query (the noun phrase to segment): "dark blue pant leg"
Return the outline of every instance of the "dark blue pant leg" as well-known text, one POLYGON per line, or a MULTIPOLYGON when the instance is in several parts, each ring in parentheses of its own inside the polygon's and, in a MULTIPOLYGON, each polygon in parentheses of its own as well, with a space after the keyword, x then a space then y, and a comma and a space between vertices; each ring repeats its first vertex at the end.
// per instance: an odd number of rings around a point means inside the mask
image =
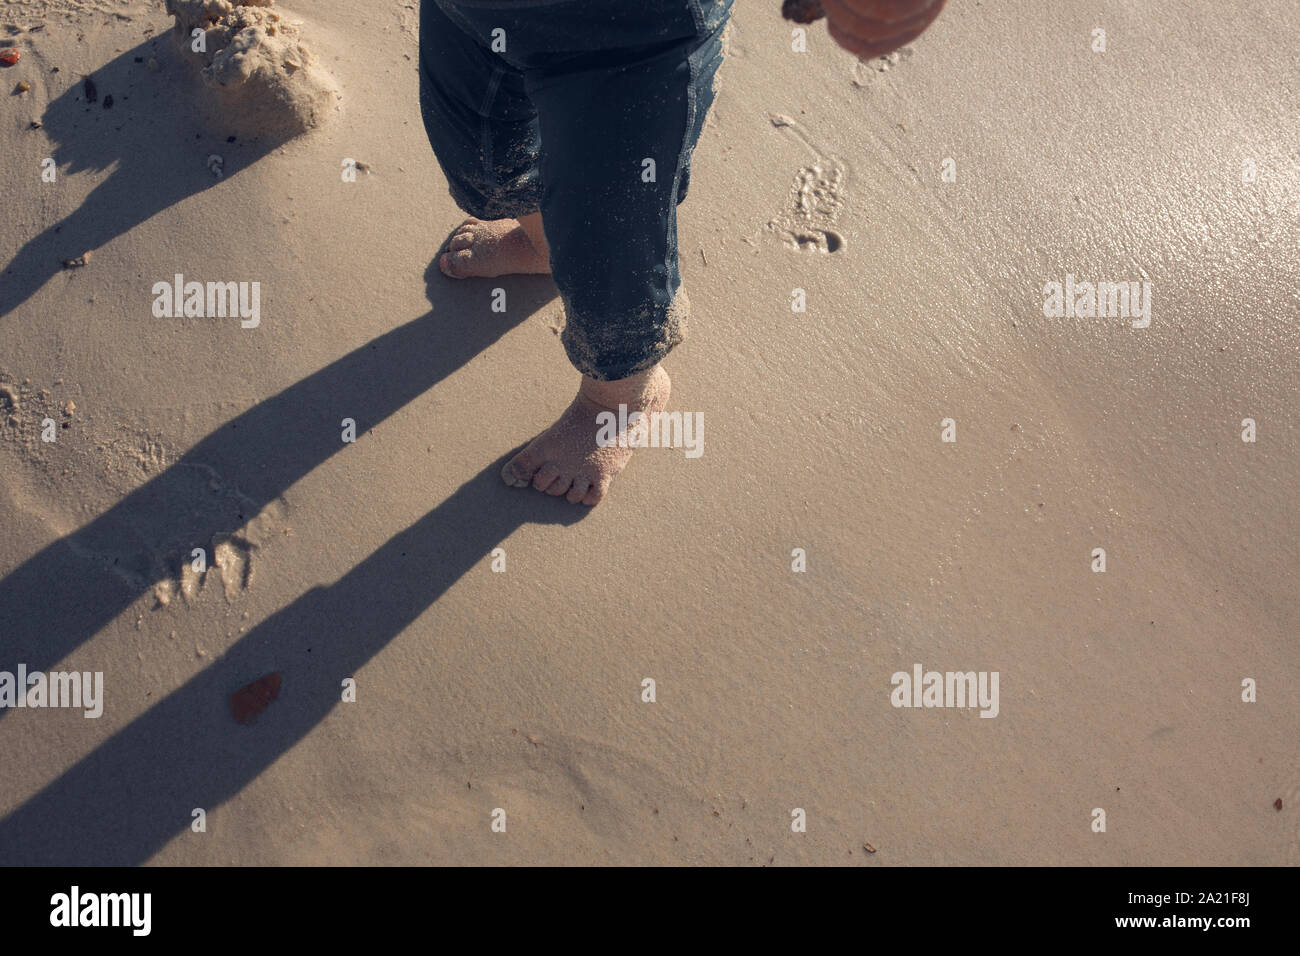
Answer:
POLYGON ((566 326, 561 340, 572 363, 584 374, 600 380, 620 379, 650 368, 685 337, 688 307, 678 267, 676 206, 685 193, 691 155, 714 97, 713 78, 721 62, 721 33, 729 3, 704 3, 716 16, 696 35, 646 50, 616 51, 616 57, 598 67, 573 69, 572 64, 525 70, 526 90, 538 111, 541 134, 542 217, 551 253, 553 275, 566 307, 566 326))
POLYGON ((426 132, 449 184, 450 195, 461 209, 482 219, 515 218, 539 210, 541 185, 537 159, 540 148, 536 113, 525 92, 522 74, 447 15, 435 0, 423 0, 420 10, 419 59, 421 112, 426 132))
POLYGON ((623 378, 653 366, 684 338, 687 306, 678 266, 676 206, 685 196, 692 153, 714 95, 714 77, 722 59, 721 35, 732 0, 423 0, 421 11, 421 98, 426 128, 459 206, 482 218, 517 217, 541 208, 555 282, 567 309, 562 340, 572 364, 585 375, 604 380, 623 378), (492 34, 500 29, 506 49, 491 52, 492 34))

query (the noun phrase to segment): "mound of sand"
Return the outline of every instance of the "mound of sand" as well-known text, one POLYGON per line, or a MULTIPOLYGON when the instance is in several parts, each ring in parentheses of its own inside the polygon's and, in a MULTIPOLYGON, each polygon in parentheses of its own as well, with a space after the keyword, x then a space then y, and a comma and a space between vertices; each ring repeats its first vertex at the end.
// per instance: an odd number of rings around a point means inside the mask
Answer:
POLYGON ((313 64, 313 57, 300 38, 301 28, 271 9, 275 0, 250 0, 244 3, 227 0, 166 0, 166 11, 176 18, 172 34, 184 59, 197 67, 208 96, 210 121, 221 129, 250 139, 266 135, 289 138, 321 125, 329 115, 335 92, 328 76, 313 64), (194 29, 204 30, 203 43, 197 44, 194 29))

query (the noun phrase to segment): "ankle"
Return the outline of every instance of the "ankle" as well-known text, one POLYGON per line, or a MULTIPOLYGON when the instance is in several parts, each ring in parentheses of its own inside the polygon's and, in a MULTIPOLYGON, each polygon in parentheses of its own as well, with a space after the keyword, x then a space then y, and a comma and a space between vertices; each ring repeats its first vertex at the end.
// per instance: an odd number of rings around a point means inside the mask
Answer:
POLYGON ((621 404, 633 407, 645 407, 662 397, 669 384, 668 375, 657 363, 649 369, 625 378, 611 381, 595 379, 584 375, 579 388, 579 395, 603 408, 614 410, 621 404))
POLYGON ((535 248, 543 255, 549 256, 549 247, 546 240, 540 211, 520 217, 517 221, 535 248))

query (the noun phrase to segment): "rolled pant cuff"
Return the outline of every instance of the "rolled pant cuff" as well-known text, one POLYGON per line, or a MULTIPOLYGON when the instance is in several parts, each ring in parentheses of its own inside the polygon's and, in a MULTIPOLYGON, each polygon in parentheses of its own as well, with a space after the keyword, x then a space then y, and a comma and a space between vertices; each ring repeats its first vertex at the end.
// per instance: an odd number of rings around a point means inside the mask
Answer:
POLYGON ((617 381, 642 372, 656 365, 687 337, 690 306, 684 289, 679 289, 673 301, 666 307, 652 308, 653 314, 648 322, 645 315, 612 317, 604 315, 592 320, 576 316, 566 301, 566 324, 560 338, 570 361, 582 375, 601 381, 617 381))
POLYGON ((456 206, 469 215, 482 220, 517 219, 540 211, 540 197, 534 196, 519 198, 504 196, 485 196, 480 193, 472 193, 458 187, 456 179, 448 175, 448 191, 456 206))

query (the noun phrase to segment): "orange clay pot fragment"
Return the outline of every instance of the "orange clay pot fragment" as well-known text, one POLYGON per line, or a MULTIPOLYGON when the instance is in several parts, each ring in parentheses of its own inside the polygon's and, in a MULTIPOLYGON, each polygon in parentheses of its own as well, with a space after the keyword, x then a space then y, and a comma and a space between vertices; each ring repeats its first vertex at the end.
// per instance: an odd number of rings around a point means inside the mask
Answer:
POLYGON ((282 675, 278 671, 262 677, 248 684, 231 695, 230 701, 234 719, 241 724, 249 724, 277 697, 281 687, 282 675))

